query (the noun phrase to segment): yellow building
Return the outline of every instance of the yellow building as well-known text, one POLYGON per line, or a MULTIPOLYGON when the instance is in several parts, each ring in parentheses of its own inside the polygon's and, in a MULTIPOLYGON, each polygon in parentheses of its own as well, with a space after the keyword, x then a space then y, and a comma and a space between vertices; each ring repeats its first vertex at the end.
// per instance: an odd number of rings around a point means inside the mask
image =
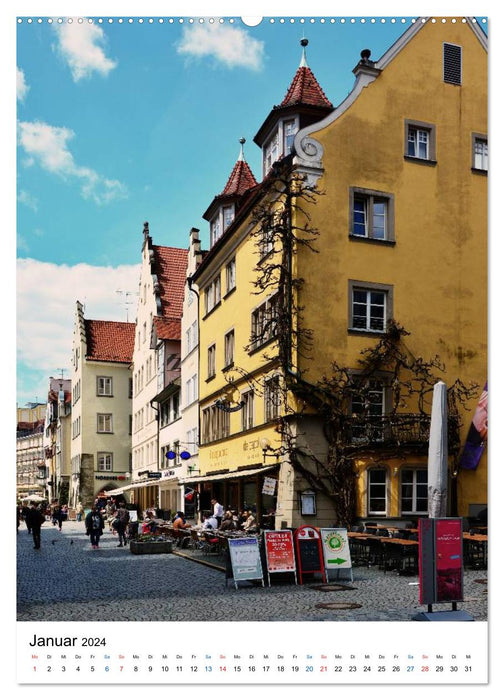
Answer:
MULTIPOLYGON (((225 188, 204 214, 210 223, 211 247, 192 279, 200 294, 200 488, 204 508, 212 494, 232 507, 254 506, 262 516, 270 506, 276 508, 276 526, 333 525, 342 519, 345 484, 329 476, 336 455, 346 454, 346 477, 355 485, 354 517, 408 520, 427 513, 427 452, 430 391, 418 408, 421 369, 417 361, 409 377, 395 373, 391 362, 362 373, 362 351, 390 338, 387 322, 393 320, 409 334, 398 333, 392 346, 400 349, 403 358, 439 358, 446 371, 442 372, 436 362, 428 368, 429 379, 478 384, 480 392, 486 381, 486 320, 487 38, 476 23, 459 19, 456 23, 415 22, 377 62, 366 49, 355 69, 355 88, 337 108, 332 107, 307 65, 305 55, 283 102, 273 109, 254 139, 263 151, 263 181, 257 185, 241 154, 225 188), (334 387, 334 361, 347 382, 328 402, 322 388, 334 387)), ((458 470, 459 447, 451 430, 449 513, 467 516, 486 505, 486 453, 475 470, 458 470)), ((460 442, 465 440, 477 399, 475 392, 461 413, 460 442)))

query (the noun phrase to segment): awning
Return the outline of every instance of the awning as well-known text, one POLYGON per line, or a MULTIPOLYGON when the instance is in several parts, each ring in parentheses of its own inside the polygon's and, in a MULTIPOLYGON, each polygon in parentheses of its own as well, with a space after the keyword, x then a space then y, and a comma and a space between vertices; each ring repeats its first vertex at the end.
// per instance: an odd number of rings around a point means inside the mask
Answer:
POLYGON ((104 491, 105 495, 108 496, 120 495, 124 492, 135 489, 156 484, 159 482, 159 479, 152 479, 141 482, 133 483, 120 488, 108 491, 104 491))
POLYGON ((240 471, 236 470, 229 472, 204 476, 193 476, 179 479, 179 484, 192 484, 204 482, 228 480, 231 479, 241 479, 246 477, 253 476, 278 468, 278 464, 262 467, 252 469, 245 469, 240 471))
POLYGON ((122 487, 120 488, 108 491, 104 491, 105 496, 111 496, 122 495, 125 490, 128 490, 128 487, 122 487))

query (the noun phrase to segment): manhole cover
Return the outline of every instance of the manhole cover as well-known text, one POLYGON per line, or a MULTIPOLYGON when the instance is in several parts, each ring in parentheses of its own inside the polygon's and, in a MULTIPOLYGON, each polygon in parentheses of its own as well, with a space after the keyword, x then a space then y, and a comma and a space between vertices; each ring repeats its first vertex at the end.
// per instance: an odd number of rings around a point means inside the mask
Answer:
POLYGON ((352 586, 341 584, 325 584, 321 585, 316 585, 311 587, 313 590, 317 590, 326 592, 330 592, 350 590, 356 590, 356 588, 352 586))
POLYGON ((475 582, 481 584, 487 584, 488 582, 488 580, 486 579, 475 579, 475 582))
POLYGON ((317 608, 332 610, 348 610, 360 608, 362 607, 362 605, 355 603, 330 602, 332 603, 320 603, 315 606, 317 608))

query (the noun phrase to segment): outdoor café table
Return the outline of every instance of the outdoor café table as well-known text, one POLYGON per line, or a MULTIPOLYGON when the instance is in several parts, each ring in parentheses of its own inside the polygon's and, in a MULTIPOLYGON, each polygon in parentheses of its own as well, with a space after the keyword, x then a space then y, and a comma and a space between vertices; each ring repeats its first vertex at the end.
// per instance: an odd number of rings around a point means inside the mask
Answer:
POLYGON ((397 568, 403 572, 410 569, 416 569, 418 562, 418 541, 391 537, 380 538, 384 548, 383 561, 383 567, 386 572, 389 563, 391 568, 397 568), (413 561, 413 566, 410 565, 413 561))
POLYGON ((467 532, 463 532, 464 554, 464 563, 473 568, 487 568, 487 551, 488 535, 478 534, 471 534, 467 532))

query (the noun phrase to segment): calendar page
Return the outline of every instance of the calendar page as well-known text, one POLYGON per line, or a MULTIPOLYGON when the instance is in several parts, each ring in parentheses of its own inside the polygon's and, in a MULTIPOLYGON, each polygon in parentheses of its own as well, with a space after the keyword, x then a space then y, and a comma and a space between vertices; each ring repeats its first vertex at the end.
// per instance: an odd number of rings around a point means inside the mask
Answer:
POLYGON ((75 7, 22 5, 4 20, 16 61, 17 334, 16 543, 12 548, 12 632, 8 636, 13 695, 163 692, 236 692, 247 697, 263 690, 304 696, 309 689, 352 685, 382 693, 422 693, 453 684, 462 695, 493 689, 499 675, 498 661, 490 667, 489 625, 487 292, 488 18, 399 6, 339 7, 284 6, 168 7, 158 3, 87 3, 75 7))

